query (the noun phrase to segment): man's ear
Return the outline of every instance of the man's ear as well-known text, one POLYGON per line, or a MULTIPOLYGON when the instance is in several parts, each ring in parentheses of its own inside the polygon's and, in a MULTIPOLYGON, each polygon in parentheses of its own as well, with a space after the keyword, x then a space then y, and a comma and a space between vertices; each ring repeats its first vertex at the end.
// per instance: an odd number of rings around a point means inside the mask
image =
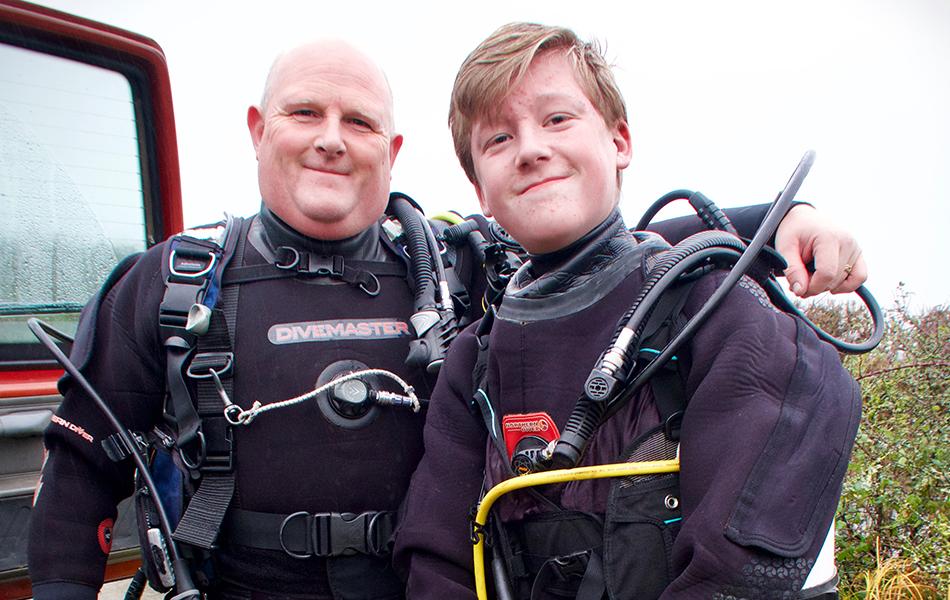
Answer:
POLYGON ((483 193, 480 186, 477 181, 472 181, 479 202, 481 211, 484 216, 488 217, 492 217, 492 213, 490 208, 484 197, 483 193))
POLYGON ((403 136, 400 134, 395 134, 390 142, 390 168, 392 169, 393 166, 399 151, 403 143, 403 136))
POLYGON ((617 123, 612 132, 613 141, 617 151, 617 170, 620 171, 628 167, 632 158, 632 147, 629 127, 626 121, 622 120, 617 123))
POLYGON ((264 120, 262 112, 260 108, 252 105, 248 108, 247 115, 247 124, 255 151, 256 154, 264 131, 264 120))

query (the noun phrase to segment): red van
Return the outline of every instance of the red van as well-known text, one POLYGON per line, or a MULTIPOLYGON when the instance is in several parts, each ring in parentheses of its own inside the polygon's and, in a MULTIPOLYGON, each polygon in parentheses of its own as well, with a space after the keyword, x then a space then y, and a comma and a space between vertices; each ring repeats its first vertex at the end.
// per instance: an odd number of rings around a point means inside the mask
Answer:
MULTIPOLYGON (((137 34, 17 0, 0 0, 0 599, 29 598, 31 593, 25 564, 29 516, 43 458, 42 434, 61 398, 55 384, 62 371, 27 329, 26 319, 36 316, 67 332, 74 333, 80 309, 117 262, 130 253, 140 252, 183 228, 177 146, 168 72, 164 53, 155 41, 137 34)), ((130 510, 120 510, 106 580, 128 577, 138 566, 138 549, 130 510)))

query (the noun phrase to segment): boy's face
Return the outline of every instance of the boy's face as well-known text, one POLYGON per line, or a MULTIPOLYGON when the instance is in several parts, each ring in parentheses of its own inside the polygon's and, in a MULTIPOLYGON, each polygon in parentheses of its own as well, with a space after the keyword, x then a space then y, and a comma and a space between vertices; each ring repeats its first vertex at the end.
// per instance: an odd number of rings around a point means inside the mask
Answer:
POLYGON ((579 239, 606 218, 618 201, 618 171, 627 167, 631 157, 629 129, 624 121, 610 128, 577 82, 568 58, 561 51, 551 51, 536 57, 522 80, 513 88, 494 115, 475 120, 471 140, 476 179, 475 187, 483 212, 493 217, 531 253, 545 253, 560 249, 579 239))

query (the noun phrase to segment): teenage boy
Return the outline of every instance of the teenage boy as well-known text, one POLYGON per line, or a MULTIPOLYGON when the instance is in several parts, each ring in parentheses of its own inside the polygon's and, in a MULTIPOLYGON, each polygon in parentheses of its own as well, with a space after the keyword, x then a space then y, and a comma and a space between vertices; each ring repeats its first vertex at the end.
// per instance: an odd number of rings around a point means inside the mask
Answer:
MULTIPOLYGON (((395 549, 396 569, 407 573, 409 598, 464 598, 473 596, 471 507, 484 491, 513 475, 511 449, 489 435, 481 412, 488 406, 500 423, 516 423, 520 414, 563 430, 592 366, 611 340, 617 323, 642 288, 651 257, 666 246, 660 241, 637 242, 617 212, 622 171, 631 163, 632 150, 625 106, 610 69, 597 48, 564 28, 518 23, 504 26, 479 45, 461 66, 453 91, 450 121, 457 154, 484 209, 530 252, 532 258, 513 279, 491 327, 471 326, 455 341, 433 396, 425 428, 426 453, 413 478, 395 549), (487 367, 484 377, 472 379, 477 365, 487 367)), ((772 307, 756 284, 745 277, 678 355, 678 377, 688 402, 678 437, 665 432, 653 388, 647 386, 595 432, 580 465, 620 462, 649 444, 679 446, 680 475, 640 480, 587 480, 506 495, 493 512, 503 526, 489 531, 493 551, 504 556, 508 580, 517 597, 650 598, 803 598, 834 594, 834 581, 816 587, 813 567, 832 522, 860 414, 860 392, 832 349, 798 321, 772 307)), ((723 278, 721 271, 697 281, 682 307, 683 319, 695 315, 723 278)))

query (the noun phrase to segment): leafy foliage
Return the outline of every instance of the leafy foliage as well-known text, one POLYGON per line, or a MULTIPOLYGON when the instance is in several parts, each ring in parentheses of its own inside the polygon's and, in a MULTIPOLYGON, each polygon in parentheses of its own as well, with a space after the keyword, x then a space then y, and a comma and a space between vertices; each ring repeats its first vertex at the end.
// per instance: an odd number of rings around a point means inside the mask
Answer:
MULTIPOLYGON (((843 356, 843 362, 862 386, 863 416, 838 512, 837 559, 844 597, 873 598, 864 575, 882 565, 880 560, 909 565, 922 589, 945 590, 950 588, 950 395, 950 306, 940 306, 915 314, 909 307, 908 294, 901 288, 895 308, 887 312, 887 334, 879 347, 867 355, 843 356)), ((864 337, 871 326, 862 305, 825 302, 804 308, 807 315, 831 334, 856 339, 864 337)))

